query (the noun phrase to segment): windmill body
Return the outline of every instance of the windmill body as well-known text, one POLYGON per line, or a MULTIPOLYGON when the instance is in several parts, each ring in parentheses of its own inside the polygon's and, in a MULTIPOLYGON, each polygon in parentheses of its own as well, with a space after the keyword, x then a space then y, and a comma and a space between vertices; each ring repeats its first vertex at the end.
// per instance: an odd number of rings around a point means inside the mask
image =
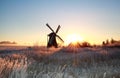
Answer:
POLYGON ((54 31, 47 23, 46 25, 52 32, 49 34, 48 35, 49 39, 47 43, 47 46, 48 48, 53 47, 57 48, 58 46, 56 39, 57 36, 62 42, 64 42, 61 37, 57 35, 57 31, 58 32, 60 28, 60 24, 58 27, 55 33, 54 31))
POLYGON ((58 47, 56 39, 56 34, 55 33, 51 33, 47 36, 49 36, 49 42, 48 40, 47 46, 48 48, 54 46, 56 49, 58 47))

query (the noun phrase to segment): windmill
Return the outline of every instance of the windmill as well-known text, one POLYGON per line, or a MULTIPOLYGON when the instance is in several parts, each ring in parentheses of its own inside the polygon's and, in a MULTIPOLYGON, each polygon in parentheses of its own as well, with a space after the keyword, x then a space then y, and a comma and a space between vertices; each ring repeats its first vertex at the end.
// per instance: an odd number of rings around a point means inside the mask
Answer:
POLYGON ((63 42, 64 42, 62 38, 58 35, 57 34, 60 28, 60 25, 58 25, 58 27, 54 33, 54 31, 48 24, 47 22, 46 26, 52 31, 49 35, 48 33, 49 40, 47 40, 47 46, 48 48, 53 47, 57 48, 58 46, 56 39, 57 36, 58 38, 59 39, 63 42))

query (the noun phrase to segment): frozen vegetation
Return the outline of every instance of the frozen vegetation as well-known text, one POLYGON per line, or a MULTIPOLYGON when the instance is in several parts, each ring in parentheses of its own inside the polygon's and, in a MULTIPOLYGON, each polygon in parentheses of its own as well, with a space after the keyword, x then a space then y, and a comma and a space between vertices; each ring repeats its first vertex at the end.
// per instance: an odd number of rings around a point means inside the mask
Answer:
POLYGON ((120 78, 120 48, 118 47, 96 47, 78 48, 72 47, 74 48, 67 47, 56 49, 47 49, 44 47, 28 47, 30 48, 18 49, 4 49, 0 50, 0 78, 120 78))

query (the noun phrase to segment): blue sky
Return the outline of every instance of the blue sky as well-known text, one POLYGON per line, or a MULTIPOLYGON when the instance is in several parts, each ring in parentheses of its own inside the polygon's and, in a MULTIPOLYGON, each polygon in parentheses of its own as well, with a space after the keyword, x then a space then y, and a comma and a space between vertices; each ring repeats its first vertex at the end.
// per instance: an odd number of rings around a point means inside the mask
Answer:
POLYGON ((44 24, 49 23, 51 27, 55 30, 60 23, 61 27, 61 28, 59 32, 58 33, 64 40, 68 34, 76 33, 83 37, 86 41, 88 41, 92 43, 99 43, 106 39, 114 38, 116 39, 120 39, 120 0, 0 0, 0 41, 8 40, 9 41, 15 41, 21 44, 31 44, 40 43, 41 45, 46 44, 46 35, 51 32, 46 26, 47 25, 44 24))

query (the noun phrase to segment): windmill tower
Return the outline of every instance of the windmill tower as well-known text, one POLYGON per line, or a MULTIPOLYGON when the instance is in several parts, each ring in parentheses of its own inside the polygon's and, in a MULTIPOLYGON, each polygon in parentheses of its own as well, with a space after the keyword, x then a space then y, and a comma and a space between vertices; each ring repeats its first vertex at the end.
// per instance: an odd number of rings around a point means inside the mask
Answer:
POLYGON ((58 35, 57 34, 60 28, 60 25, 58 25, 58 27, 54 33, 54 31, 48 24, 47 22, 46 26, 52 31, 49 35, 48 33, 49 40, 47 42, 47 46, 48 48, 53 47, 57 48, 58 46, 56 39, 57 36, 62 42, 64 42, 62 38, 58 35))

